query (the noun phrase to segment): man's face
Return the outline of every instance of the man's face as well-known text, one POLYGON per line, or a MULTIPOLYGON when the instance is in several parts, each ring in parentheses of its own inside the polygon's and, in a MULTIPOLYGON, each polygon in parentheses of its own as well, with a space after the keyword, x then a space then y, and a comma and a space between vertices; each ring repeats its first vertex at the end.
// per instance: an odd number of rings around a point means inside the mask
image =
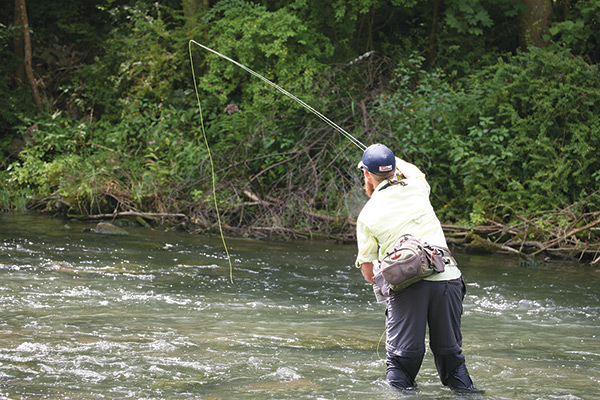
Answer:
POLYGON ((375 189, 375 187, 370 176, 367 171, 363 171, 365 193, 366 193, 368 197, 371 197, 375 189))

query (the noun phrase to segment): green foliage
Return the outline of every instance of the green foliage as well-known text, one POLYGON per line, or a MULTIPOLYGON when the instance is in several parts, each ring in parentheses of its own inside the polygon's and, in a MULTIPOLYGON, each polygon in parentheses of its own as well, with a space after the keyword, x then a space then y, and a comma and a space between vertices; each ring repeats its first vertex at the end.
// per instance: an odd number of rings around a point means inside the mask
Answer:
MULTIPOLYGON (((300 97, 309 104, 318 104, 323 100, 317 98, 319 82, 317 78, 326 68, 320 60, 332 54, 332 47, 327 39, 318 33, 309 29, 305 22, 285 8, 272 12, 261 6, 245 1, 229 0, 220 2, 206 16, 206 25, 210 26, 208 46, 243 64, 300 97)), ((203 52, 206 68, 199 78, 199 87, 202 91, 203 109, 209 112, 207 119, 207 133, 211 143, 215 143, 215 152, 226 153, 235 152, 241 159, 254 158, 260 161, 245 164, 255 173, 281 160, 280 156, 267 156, 291 150, 301 138, 301 132, 294 125, 307 112, 295 102, 240 68, 214 55, 203 52)), ((272 170, 272 175, 283 171, 272 170)))
POLYGON ((514 53, 518 47, 518 14, 524 10, 524 6, 521 0, 494 1, 482 0, 454 0, 449 2, 439 11, 443 16, 439 24, 435 45, 435 56, 432 60, 430 53, 428 61, 437 66, 442 66, 447 73, 465 75, 475 68, 493 63, 499 55, 514 53))
MULTIPOLYGON (((204 149, 198 145, 197 135, 198 113, 194 110, 183 110, 152 103, 147 103, 136 99, 125 107, 118 123, 85 123, 74 121, 58 112, 37 121, 33 135, 19 155, 19 160, 9 165, 3 175, 3 181, 15 191, 22 191, 30 195, 29 201, 42 197, 55 200, 48 203, 50 209, 67 206, 71 213, 111 212, 117 205, 136 208, 167 208, 177 205, 166 203, 166 199, 186 182, 193 179, 198 172, 198 166, 206 157, 204 149)), ((26 131, 28 124, 22 126, 21 130, 26 131)))
POLYGON ((586 1, 577 1, 570 7, 569 12, 565 19, 554 22, 545 37, 546 40, 552 40, 553 46, 558 48, 565 47, 571 50, 574 54, 579 55, 591 62, 596 63, 600 62, 600 5, 599 1, 590 0, 586 1))
POLYGON ((39 35, 39 39, 45 36, 51 36, 52 40, 62 43, 75 44, 77 51, 85 51, 98 46, 104 37, 104 28, 107 22, 107 14, 97 5, 103 1, 85 1, 55 0, 51 2, 40 0, 27 0, 26 4, 30 26, 33 30, 34 38, 39 35))
POLYGON ((445 147, 437 146, 440 142, 439 131, 447 131, 450 127, 447 120, 454 119, 458 111, 456 102, 460 97, 455 88, 445 79, 446 75, 441 69, 430 72, 424 69, 424 57, 413 55, 398 66, 394 73, 394 77, 391 82, 395 90, 389 93, 382 93, 375 103, 374 111, 387 128, 395 142, 393 146, 408 158, 419 158, 422 168, 429 171, 438 164, 438 160, 446 153, 445 147))
MULTIPOLYGON (((58 195, 61 182, 69 181, 72 177, 70 172, 78 169, 84 152, 80 151, 84 148, 87 138, 87 125, 82 123, 74 123, 59 112, 53 114, 49 114, 37 119, 35 125, 26 120, 27 124, 19 127, 23 136, 30 137, 25 147, 19 154, 19 160, 10 164, 4 172, 4 182, 14 190, 26 193, 28 202, 37 198, 49 198, 58 195)), ((11 207, 5 203, 4 208, 11 207)), ((22 204, 17 208, 23 208, 22 204)))
MULTIPOLYGON (((34 116, 36 111, 32 98, 27 87, 20 86, 16 87, 15 83, 9 79, 17 68, 18 63, 23 62, 16 57, 12 49, 12 45, 13 35, 21 30, 13 26, 7 26, 0 23, 0 58, 2 62, 0 66, 0 92, 3 96, 0 96, 0 133, 11 132, 12 128, 20 123, 20 119, 24 116, 34 116)), ((0 144, 0 157, 6 157, 10 152, 9 148, 10 139, 0 144)))
MULTIPOLYGON (((311 89, 315 83, 315 76, 322 71, 323 65, 317 61, 331 54, 332 47, 324 37, 316 32, 309 30, 304 22, 285 9, 269 12, 264 7, 240 0, 222 1, 207 14, 207 23, 210 27, 209 35, 209 46, 251 68, 259 69, 260 74, 288 88, 292 92, 311 89)), ((248 73, 216 56, 207 54, 209 69, 202 77, 201 88, 219 98, 219 105, 224 106, 230 99, 239 96, 250 103, 268 103, 273 98, 263 99, 273 91, 265 91, 265 83, 254 78, 250 79, 248 73)))
POLYGON ((150 4, 140 1, 131 6, 127 5, 111 10, 114 21, 119 21, 112 30, 109 39, 105 41, 106 53, 101 56, 97 56, 94 63, 85 66, 76 73, 76 83, 71 90, 76 94, 75 100, 82 109, 98 109, 99 114, 108 119, 118 118, 125 103, 134 99, 145 99, 150 101, 174 103, 188 71, 187 54, 184 44, 185 39, 180 31, 171 29, 166 20, 179 19, 178 13, 174 10, 159 6, 158 3, 150 4))
POLYGON ((485 28, 489 28, 494 24, 488 11, 484 6, 480 0, 461 0, 451 2, 445 13, 445 21, 448 26, 460 33, 468 33, 474 35, 482 35, 485 28))
MULTIPOLYGON (((490 213, 500 205, 515 210, 533 212, 565 206, 592 194, 597 187, 600 163, 595 155, 595 144, 600 143, 600 87, 598 69, 564 53, 542 50, 533 51, 502 60, 450 85, 441 71, 429 72, 421 69, 423 58, 414 57, 401 64, 394 80, 395 90, 378 101, 375 111, 378 117, 387 122, 390 134, 398 139, 397 147, 411 160, 424 167, 430 177, 444 216, 449 217, 443 204, 452 204, 452 217, 480 223, 482 211, 490 213), (458 208, 464 210, 462 216, 455 213, 458 208)), ((598 202, 597 194, 590 203, 598 202)))
POLYGON ((491 88, 482 100, 487 113, 495 113, 499 125, 507 126, 511 132, 510 151, 513 160, 507 172, 509 181, 523 186, 533 207, 569 204, 590 193, 594 186, 590 178, 600 167, 600 163, 595 156, 595 144, 600 142, 600 89, 597 66, 591 66, 567 53, 539 50, 514 57, 509 63, 501 62, 482 72, 478 78, 480 84, 485 80, 491 88))

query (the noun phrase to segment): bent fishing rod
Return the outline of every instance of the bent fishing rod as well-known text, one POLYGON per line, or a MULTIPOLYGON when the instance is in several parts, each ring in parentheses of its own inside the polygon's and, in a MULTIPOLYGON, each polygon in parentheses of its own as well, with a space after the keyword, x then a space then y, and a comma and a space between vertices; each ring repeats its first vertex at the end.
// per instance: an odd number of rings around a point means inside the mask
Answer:
MULTIPOLYGON (((321 113, 303 101, 263 76, 237 61, 215 50, 193 40, 190 40, 190 59, 191 57, 191 45, 193 44, 218 56, 228 61, 241 68, 252 75, 260 79, 269 85, 298 103, 318 117, 349 140, 360 149, 364 151, 367 147, 357 139, 349 133, 347 132, 321 113)), ((197 85, 194 77, 194 84, 197 85)))

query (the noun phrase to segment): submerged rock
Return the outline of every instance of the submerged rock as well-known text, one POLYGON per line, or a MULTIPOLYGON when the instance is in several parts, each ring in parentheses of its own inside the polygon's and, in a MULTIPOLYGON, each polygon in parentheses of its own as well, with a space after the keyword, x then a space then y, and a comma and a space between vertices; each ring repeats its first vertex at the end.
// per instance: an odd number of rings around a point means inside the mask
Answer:
POLYGON ((96 225, 96 227, 91 231, 98 234, 111 235, 124 236, 129 234, 128 232, 121 228, 117 226, 110 223, 102 222, 101 222, 96 225))

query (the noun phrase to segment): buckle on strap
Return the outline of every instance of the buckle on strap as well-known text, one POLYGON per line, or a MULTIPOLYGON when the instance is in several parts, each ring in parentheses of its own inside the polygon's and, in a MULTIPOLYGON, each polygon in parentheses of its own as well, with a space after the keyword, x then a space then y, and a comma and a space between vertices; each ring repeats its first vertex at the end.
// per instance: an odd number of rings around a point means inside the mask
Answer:
POLYGON ((442 252, 442 257, 445 265, 457 266, 457 263, 453 256, 452 256, 450 251, 444 247, 432 246, 433 247, 437 250, 438 250, 442 252))

